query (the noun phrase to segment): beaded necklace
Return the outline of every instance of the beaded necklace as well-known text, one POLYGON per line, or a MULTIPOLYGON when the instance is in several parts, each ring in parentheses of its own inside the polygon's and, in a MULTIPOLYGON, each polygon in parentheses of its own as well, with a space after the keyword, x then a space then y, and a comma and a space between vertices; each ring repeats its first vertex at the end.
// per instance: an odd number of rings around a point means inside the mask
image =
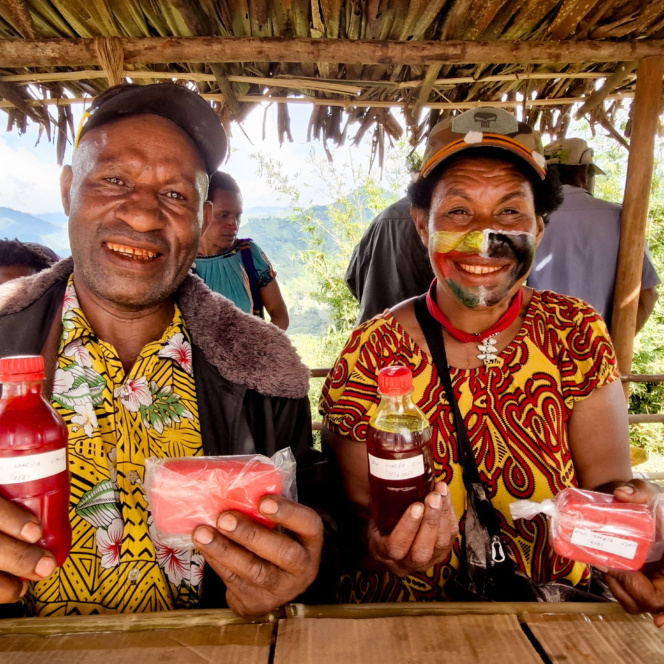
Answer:
POLYGON ((428 292, 426 300, 428 309, 431 315, 444 326, 447 331, 456 339, 464 343, 480 342, 477 347, 481 352, 477 356, 486 366, 497 359, 496 336, 501 332, 511 326, 518 316, 523 302, 523 287, 515 294, 509 307, 500 319, 488 329, 478 333, 470 333, 456 328, 443 313, 437 304, 434 296, 438 279, 434 279, 428 292))

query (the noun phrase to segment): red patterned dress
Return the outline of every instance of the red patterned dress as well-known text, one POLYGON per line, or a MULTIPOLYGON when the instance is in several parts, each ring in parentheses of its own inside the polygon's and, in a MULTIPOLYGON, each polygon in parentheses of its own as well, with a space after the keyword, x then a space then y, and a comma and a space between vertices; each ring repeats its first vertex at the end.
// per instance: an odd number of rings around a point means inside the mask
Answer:
MULTIPOLYGON (((508 505, 516 499, 544 500, 578 483, 568 441, 568 421, 575 402, 585 399, 596 389, 619 379, 615 356, 605 324, 596 311, 581 301, 548 291, 534 291, 520 331, 492 365, 471 369, 450 368, 453 387, 471 439, 481 478, 501 519, 502 534, 512 559, 537 582, 556 581, 584 587, 591 577, 587 566, 558 556, 548 544, 548 524, 543 514, 531 520, 512 521, 508 505)), ((414 400, 430 421, 433 431, 435 477, 448 483, 454 507, 463 532, 466 496, 453 425, 453 415, 430 357, 422 352, 389 311, 355 329, 326 381, 319 406, 328 430, 362 444, 365 440, 368 423, 378 403, 377 378, 380 368, 394 363, 410 367, 414 377, 414 400)), ((460 535, 448 561, 425 572, 398 578, 388 573, 350 572, 342 578, 340 602, 426 601, 446 599, 445 584, 459 567, 460 535)))

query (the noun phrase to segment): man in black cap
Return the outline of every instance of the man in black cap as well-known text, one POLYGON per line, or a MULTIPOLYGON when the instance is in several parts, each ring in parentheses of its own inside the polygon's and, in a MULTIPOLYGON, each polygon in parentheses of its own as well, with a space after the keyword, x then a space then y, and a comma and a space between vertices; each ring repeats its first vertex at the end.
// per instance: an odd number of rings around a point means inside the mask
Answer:
POLYGON ((263 498, 258 507, 263 516, 284 530, 272 530, 235 511, 221 513, 215 527, 199 526, 193 534, 194 550, 164 544, 154 526, 143 488, 145 458, 207 455, 266 454, 291 446, 298 460, 300 495, 307 494, 306 475, 319 461, 312 449, 308 400, 308 373, 285 336, 275 327, 240 311, 189 273, 211 211, 206 199, 209 175, 218 168, 227 148, 224 133, 212 108, 194 92, 171 83, 142 86, 119 85, 100 95, 83 119, 71 165, 63 168, 61 184, 64 207, 68 216, 72 257, 47 271, 0 288, 0 355, 43 354, 47 368, 46 392, 69 428, 68 463, 71 479, 70 517, 73 533, 72 553, 62 567, 56 569, 53 554, 37 544, 43 531, 37 517, 11 503, 0 499, 0 603, 22 602, 33 615, 56 615, 165 610, 196 605, 229 606, 242 615, 264 614, 303 593, 316 577, 324 538, 321 519, 314 510, 276 495, 263 498))

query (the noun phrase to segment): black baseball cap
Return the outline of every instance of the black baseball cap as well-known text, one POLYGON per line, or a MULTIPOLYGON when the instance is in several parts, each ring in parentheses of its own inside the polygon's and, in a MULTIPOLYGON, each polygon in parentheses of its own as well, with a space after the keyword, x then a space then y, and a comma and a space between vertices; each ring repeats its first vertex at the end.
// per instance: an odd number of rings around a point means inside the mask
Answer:
POLYGON ((138 114, 155 114, 170 120, 182 128, 193 141, 204 160, 208 174, 214 173, 220 165, 226 153, 227 144, 226 135, 218 117, 207 102, 198 94, 187 88, 173 83, 161 83, 146 85, 140 85, 123 83, 106 89, 97 97, 83 117, 76 140, 76 146, 88 131, 114 120, 138 114))

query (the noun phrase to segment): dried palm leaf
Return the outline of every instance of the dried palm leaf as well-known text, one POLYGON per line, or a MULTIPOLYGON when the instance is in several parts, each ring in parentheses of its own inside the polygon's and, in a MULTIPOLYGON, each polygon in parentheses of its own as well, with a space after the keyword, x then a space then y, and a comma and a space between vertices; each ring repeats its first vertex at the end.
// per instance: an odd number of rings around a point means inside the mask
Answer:
POLYGON ((52 4, 70 26, 73 31, 75 36, 86 38, 91 38, 100 34, 99 30, 92 18, 84 0, 50 0, 52 4))
POLYGON ((95 26, 96 30, 96 35, 113 36, 128 36, 120 28, 116 20, 114 12, 111 11, 105 0, 89 0, 87 4, 87 8, 90 14, 91 20, 95 26))
POLYGON ((467 29, 464 39, 479 39, 495 18, 504 3, 504 0, 474 0, 474 1, 468 12, 466 23, 467 29))
POLYGON ((556 15, 554 19, 548 27, 546 33, 554 40, 568 39, 574 36, 578 26, 582 19, 592 12, 594 8, 605 0, 565 0, 561 8, 556 15))
POLYGON ((293 142, 290 126, 290 117, 287 104, 278 104, 278 117, 277 126, 279 142, 281 146, 286 138, 288 138, 289 142, 293 142))
POLYGON ((34 24, 27 6, 24 0, 3 0, 0 3, 0 11, 7 22, 15 28, 17 35, 24 38, 33 39, 37 38, 34 24))
POLYGON ((165 37, 171 35, 167 21, 166 21, 156 0, 137 0, 140 4, 141 9, 148 20, 160 36, 165 37))

